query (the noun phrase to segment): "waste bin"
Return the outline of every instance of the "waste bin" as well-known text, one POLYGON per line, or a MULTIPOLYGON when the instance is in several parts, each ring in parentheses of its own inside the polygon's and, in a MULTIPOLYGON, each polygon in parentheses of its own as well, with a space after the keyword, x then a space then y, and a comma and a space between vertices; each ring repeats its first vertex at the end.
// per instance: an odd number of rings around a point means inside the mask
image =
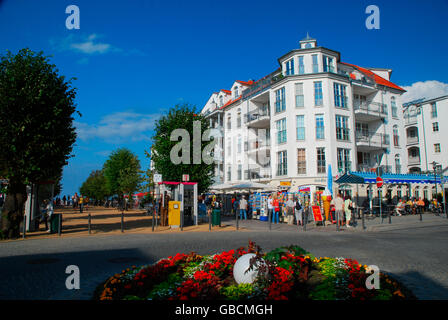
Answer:
POLYGON ((212 214, 212 225, 215 226, 220 225, 221 223, 221 210, 219 209, 213 209, 212 214))
POLYGON ((62 225, 61 221, 62 215, 60 214, 52 214, 50 221, 50 233, 58 233, 59 228, 59 224, 61 223, 61 227, 62 229, 62 225))

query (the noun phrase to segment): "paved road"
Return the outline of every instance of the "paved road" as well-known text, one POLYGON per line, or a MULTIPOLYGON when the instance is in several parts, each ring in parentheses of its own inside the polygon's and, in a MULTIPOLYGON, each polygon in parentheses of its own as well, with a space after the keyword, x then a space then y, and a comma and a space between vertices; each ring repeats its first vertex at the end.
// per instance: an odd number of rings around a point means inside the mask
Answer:
POLYGON ((89 299, 96 285, 109 276, 128 266, 152 263, 159 259, 176 253, 194 251, 204 255, 247 245, 248 240, 256 241, 266 251, 282 245, 298 244, 318 256, 352 257, 364 264, 375 264, 383 271, 391 273, 404 282, 422 299, 448 299, 448 278, 447 274, 448 254, 446 247, 448 243, 448 223, 426 221, 418 225, 414 223, 395 223, 395 228, 388 227, 370 232, 360 232, 352 230, 340 232, 319 230, 303 232, 294 227, 283 225, 276 225, 270 233, 263 224, 251 223, 252 231, 246 231, 163 234, 126 234, 111 236, 93 236, 74 238, 40 239, 33 240, 6 242, 0 244, 0 299, 89 299), (81 290, 67 290, 65 286, 65 267, 74 264, 80 268, 81 278, 81 290))

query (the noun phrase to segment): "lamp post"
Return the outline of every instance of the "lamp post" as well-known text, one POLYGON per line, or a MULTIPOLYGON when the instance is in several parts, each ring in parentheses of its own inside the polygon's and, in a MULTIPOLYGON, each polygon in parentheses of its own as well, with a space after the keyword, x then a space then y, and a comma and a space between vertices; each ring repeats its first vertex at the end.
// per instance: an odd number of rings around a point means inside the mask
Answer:
POLYGON ((437 171, 438 163, 435 161, 434 161, 430 164, 432 164, 434 171, 434 175, 435 191, 435 199, 437 199, 437 182, 436 184, 437 176, 437 171))

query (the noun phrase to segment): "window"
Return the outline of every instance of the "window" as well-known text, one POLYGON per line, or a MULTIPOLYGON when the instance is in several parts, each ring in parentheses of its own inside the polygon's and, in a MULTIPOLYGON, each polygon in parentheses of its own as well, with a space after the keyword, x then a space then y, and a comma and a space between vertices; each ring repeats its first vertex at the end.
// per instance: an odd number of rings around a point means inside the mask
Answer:
POLYGON ((305 149, 301 148, 302 149, 298 149, 298 158, 297 162, 298 168, 298 174, 306 174, 306 154, 305 149))
POLYGON ((317 148, 317 172, 320 173, 326 173, 326 167, 325 152, 325 148, 317 148))
POLYGON ((230 181, 231 181, 231 168, 229 165, 227 172, 227 180, 230 181))
POLYGON ((316 115, 316 139, 325 139, 324 128, 324 116, 322 115, 316 115))
POLYGON ((345 116, 336 115, 336 137, 338 140, 349 141, 349 131, 348 120, 349 118, 345 116))
POLYGON ((297 140, 305 140, 305 128, 304 115, 299 115, 296 117, 297 131, 297 140))
POLYGON ((303 56, 299 56, 299 74, 303 74, 305 73, 304 58, 303 56))
POLYGON ((241 112, 238 112, 237 115, 237 128, 241 128, 241 112))
POLYGON ((335 105, 336 107, 347 108, 347 101, 346 90, 346 86, 338 83, 334 83, 334 97, 335 105))
POLYGON ((432 118, 436 118, 437 116, 437 107, 436 103, 431 103, 431 116, 432 118))
POLYGON ((227 129, 229 129, 230 131, 231 127, 231 116, 229 115, 227 119, 227 129))
POLYGON ((286 118, 283 118, 283 119, 276 121, 277 137, 277 143, 279 144, 284 143, 287 141, 286 136, 286 118))
POLYGON ((358 123, 358 121, 355 125, 356 129, 356 135, 361 138, 362 137, 368 137, 369 135, 369 131, 368 124, 366 123, 358 123))
POLYGON ((395 164, 396 174, 401 174, 401 166, 400 157, 397 153, 397 155, 395 155, 395 164))
POLYGON ((220 105, 221 106, 223 106, 223 98, 221 95, 219 99, 220 105))
POLYGON ((394 146, 397 147, 399 146, 399 139, 398 126, 396 125, 394 125, 393 130, 393 136, 394 146))
POLYGON ((314 82, 314 92, 315 106, 321 106, 323 101, 322 83, 322 82, 318 81, 320 82, 314 82))
POLYGON ((438 144, 434 144, 435 153, 440 153, 441 151, 440 143, 436 143, 438 144))
POLYGON ((318 69, 318 56, 316 55, 312 55, 312 61, 313 73, 317 73, 319 72, 318 69))
POLYGON ((237 85, 234 90, 235 90, 235 98, 238 98, 239 96, 239 89, 237 85))
POLYGON ((323 56, 323 71, 326 72, 330 72, 334 73, 333 61, 333 57, 323 56))
POLYGON ((286 75, 293 75, 294 73, 294 59, 292 59, 286 62, 286 75))
POLYGON ((238 170, 237 172, 238 180, 242 180, 242 165, 240 164, 238 164, 238 170))
POLYGON ((227 155, 230 156, 231 154, 231 139, 229 139, 231 138, 227 139, 227 155))
POLYGON ((285 100, 285 89, 283 86, 283 88, 276 90, 275 93, 276 98, 275 105, 275 109, 277 113, 280 112, 284 111, 286 107, 285 100))
POLYGON ((238 136, 237 145, 237 152, 240 153, 241 153, 242 149, 242 139, 240 135, 238 136))
POLYGON ((347 172, 351 170, 350 151, 350 149, 346 149, 338 148, 337 151, 338 171, 341 172, 347 172))
POLYGON ((286 150, 277 153, 277 175, 287 175, 287 152, 286 150))
POLYGON ((296 106, 297 107, 304 107, 304 102, 303 87, 303 83, 297 83, 296 82, 295 87, 296 106))
POLYGON ((439 130, 438 122, 435 122, 432 124, 433 128, 433 132, 438 132, 439 130))
POLYGON ((398 111, 397 108, 396 104, 395 97, 391 97, 391 107, 392 117, 398 117, 397 112, 398 111))

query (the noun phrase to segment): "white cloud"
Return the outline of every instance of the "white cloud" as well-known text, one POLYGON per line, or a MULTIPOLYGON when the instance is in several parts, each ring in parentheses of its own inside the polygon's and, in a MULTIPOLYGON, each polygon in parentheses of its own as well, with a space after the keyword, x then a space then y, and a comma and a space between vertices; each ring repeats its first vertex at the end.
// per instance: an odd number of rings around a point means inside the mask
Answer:
POLYGON ((131 112, 117 112, 103 117, 98 124, 89 124, 81 122, 75 122, 75 126, 77 129, 78 138, 85 141, 91 139, 98 138, 110 143, 115 143, 119 141, 140 141, 144 140, 149 141, 151 138, 149 131, 153 130, 155 126, 155 122, 160 116, 160 114, 142 114, 131 112))
POLYGON ((429 80, 427 81, 421 81, 414 83, 410 86, 402 86, 407 92, 402 95, 401 101, 404 103, 412 101, 417 99, 424 98, 429 99, 445 95, 448 95, 448 83, 444 83, 439 81, 433 80, 429 80))

